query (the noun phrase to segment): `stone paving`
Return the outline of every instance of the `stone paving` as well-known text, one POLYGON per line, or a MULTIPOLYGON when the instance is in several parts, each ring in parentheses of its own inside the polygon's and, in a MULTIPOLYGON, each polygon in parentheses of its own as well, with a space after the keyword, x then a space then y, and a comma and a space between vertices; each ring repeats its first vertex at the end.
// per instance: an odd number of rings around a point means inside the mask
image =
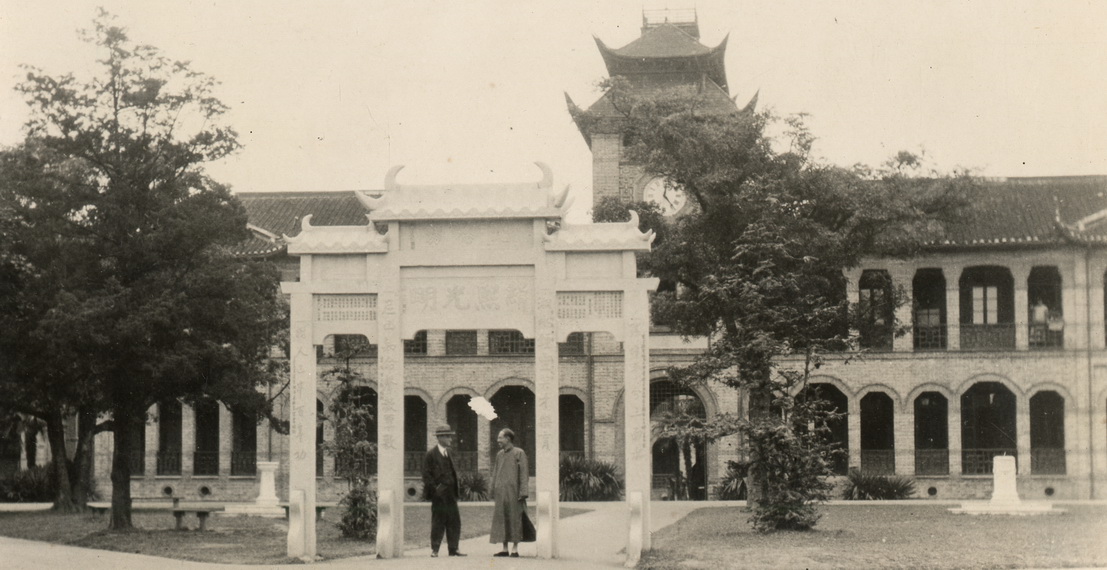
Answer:
MULTIPOLYGON (((420 569, 437 567, 453 569, 542 569, 551 568, 596 569, 621 567, 623 563, 628 513, 625 503, 577 503, 572 506, 594 510, 561 520, 560 558, 555 560, 536 559, 534 543, 520 545, 521 558, 492 558, 501 546, 488 543, 488 535, 461 541, 460 550, 469 556, 461 558, 442 557, 435 559, 429 557, 429 548, 409 549, 401 559, 379 560, 372 557, 361 557, 322 561, 314 565, 331 570, 363 568, 369 566, 385 569, 420 569)), ((283 566, 231 565, 182 561, 142 555, 90 549, 0 537, 0 566, 7 570, 78 567, 82 570, 145 570, 153 568, 160 570, 193 570, 206 568, 241 569, 279 568, 283 566)), ((656 531, 679 520, 694 510, 708 506, 726 506, 734 503, 720 502, 653 502, 651 529, 656 531)))

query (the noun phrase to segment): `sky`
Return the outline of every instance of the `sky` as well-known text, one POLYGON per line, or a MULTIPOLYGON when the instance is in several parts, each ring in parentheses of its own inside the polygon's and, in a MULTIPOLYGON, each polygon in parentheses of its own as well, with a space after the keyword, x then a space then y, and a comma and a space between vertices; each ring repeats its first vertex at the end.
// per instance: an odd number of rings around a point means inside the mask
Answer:
POLYGON ((599 97, 595 84, 607 74, 592 35, 616 48, 639 37, 642 8, 696 8, 703 43, 714 47, 728 35, 726 70, 732 94, 742 106, 759 91, 759 107, 784 115, 807 112, 817 155, 837 165, 878 164, 900 150, 921 151, 941 171, 967 167, 984 176, 1041 176, 1107 174, 1107 3, 1094 0, 895 0, 689 0, 685 1, 561 0, 374 1, 300 0, 0 0, 0 146, 19 143, 27 108, 13 88, 20 75, 19 64, 31 64, 53 74, 88 72, 97 55, 75 32, 89 27, 99 5, 114 13, 136 42, 151 44, 221 81, 217 95, 232 108, 226 118, 239 131, 242 151, 208 167, 208 173, 237 192, 380 189, 389 166, 405 164, 398 183, 538 181, 537 159, 552 166, 555 186, 571 185, 575 216, 582 216, 591 205, 591 156, 565 107, 564 92, 585 108, 599 97))

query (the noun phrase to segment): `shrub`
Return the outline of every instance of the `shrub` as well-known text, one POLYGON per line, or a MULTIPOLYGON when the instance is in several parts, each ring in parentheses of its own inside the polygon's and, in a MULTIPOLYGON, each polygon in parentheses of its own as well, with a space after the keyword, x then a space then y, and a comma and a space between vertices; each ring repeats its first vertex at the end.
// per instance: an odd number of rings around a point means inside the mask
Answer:
POLYGON ((915 482, 911 479, 906 477, 875 475, 867 475, 855 470, 851 470, 848 477, 848 483, 843 495, 845 500, 900 500, 909 498, 915 494, 916 489, 915 482))
POLYGON ((0 481, 0 502, 50 502, 54 500, 56 485, 52 464, 42 466, 36 466, 18 472, 0 481))
POLYGON ((745 479, 748 473, 748 464, 732 461, 728 461, 727 473, 721 481, 717 489, 717 495, 719 500, 743 500, 747 498, 747 489, 745 479))
POLYGON ((623 483, 618 476, 616 465, 600 461, 587 459, 583 457, 573 455, 563 458, 560 464, 560 501, 613 501, 620 500, 622 496, 623 483))
POLYGON ((759 472, 757 492, 750 521, 756 530, 763 532, 778 530, 810 530, 821 517, 816 506, 829 499, 832 486, 827 480, 834 451, 824 440, 818 431, 797 430, 786 423, 769 421, 749 427, 748 435, 754 460, 750 468, 759 472))
POLYGON ((484 476, 478 472, 464 472, 459 475, 458 485, 459 483, 460 500, 465 501, 486 501, 489 497, 488 483, 484 476))
POLYGON ((377 507, 375 494, 369 488, 367 482, 363 479, 358 478, 349 491, 343 498, 340 503, 345 509, 341 519, 337 524, 344 537, 368 540, 375 538, 377 523, 377 507))

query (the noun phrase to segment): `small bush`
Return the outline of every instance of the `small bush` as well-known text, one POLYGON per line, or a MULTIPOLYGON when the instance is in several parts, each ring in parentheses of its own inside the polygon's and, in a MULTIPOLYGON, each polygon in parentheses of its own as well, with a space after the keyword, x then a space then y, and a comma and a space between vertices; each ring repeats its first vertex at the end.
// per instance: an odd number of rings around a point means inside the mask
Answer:
POLYGON ((567 456, 560 462, 560 501, 615 501, 620 500, 622 496, 623 484, 618 475, 616 466, 602 461, 591 460, 578 456, 567 456))
POLYGON ((359 478, 343 498, 340 503, 345 509, 341 519, 337 524, 344 537, 366 540, 374 539, 378 522, 377 517, 377 503, 375 495, 369 488, 366 481, 359 478))
POLYGON ((911 478, 897 476, 867 475, 852 469, 849 474, 847 486, 842 497, 847 500, 901 500, 909 498, 915 494, 916 490, 915 482, 911 478))
POLYGON ((728 461, 727 473, 721 481, 717 489, 717 495, 719 500, 743 500, 747 498, 746 477, 748 473, 748 464, 732 461, 728 461))
POLYGON ((35 466, 19 472, 0 480, 0 502, 50 502, 54 500, 56 485, 52 464, 41 466, 35 466))
POLYGON ((484 476, 478 472, 466 472, 459 474, 458 482, 460 495, 459 499, 463 501, 486 501, 489 497, 488 483, 484 476))

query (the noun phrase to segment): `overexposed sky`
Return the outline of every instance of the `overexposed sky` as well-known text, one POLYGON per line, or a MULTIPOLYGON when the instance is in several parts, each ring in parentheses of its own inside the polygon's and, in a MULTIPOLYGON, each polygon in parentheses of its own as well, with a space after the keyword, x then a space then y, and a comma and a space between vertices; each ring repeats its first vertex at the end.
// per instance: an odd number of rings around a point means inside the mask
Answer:
POLYGON ((638 38, 642 8, 697 8, 703 44, 714 46, 729 33, 727 73, 732 93, 742 105, 760 89, 760 106, 784 114, 808 112, 818 154, 837 164, 879 163, 898 150, 924 150, 939 168, 971 167, 988 176, 1107 174, 1107 3, 1096 0, 895 0, 690 0, 686 2, 563 0, 372 1, 301 0, 0 0, 0 145, 18 143, 27 111, 13 89, 23 62, 56 74, 88 70, 96 54, 77 38, 76 29, 89 27, 99 4, 116 14, 135 41, 156 45, 170 58, 187 60, 222 82, 218 95, 233 108, 229 116, 245 148, 238 155, 209 166, 209 173, 238 192, 377 189, 390 165, 407 164, 399 182, 538 181, 534 159, 551 164, 557 185, 572 184, 579 216, 591 203, 591 158, 566 110, 563 91, 584 107, 599 97, 594 85, 606 72, 591 35, 616 48, 638 38))

